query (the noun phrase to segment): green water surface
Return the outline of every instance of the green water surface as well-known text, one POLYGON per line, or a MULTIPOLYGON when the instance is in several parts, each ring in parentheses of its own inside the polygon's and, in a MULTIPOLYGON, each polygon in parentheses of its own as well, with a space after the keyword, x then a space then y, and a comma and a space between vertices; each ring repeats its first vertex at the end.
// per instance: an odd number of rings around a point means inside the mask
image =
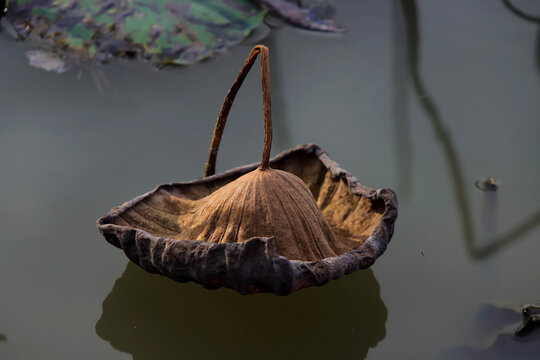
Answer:
MULTIPOLYGON (((180 284, 139 269, 101 237, 94 222, 111 208, 165 183, 201 178, 215 120, 223 98, 255 40, 251 40, 199 65, 157 71, 148 63, 118 60, 108 65, 87 65, 59 75, 29 67, 25 53, 34 47, 0 34, 0 359, 438 359, 537 359, 540 352, 540 330, 520 340, 510 334, 520 315, 505 308, 540 302, 540 24, 511 11, 503 1, 435 1, 334 1, 338 22, 349 29, 345 34, 321 34, 280 25, 261 42, 270 47, 275 128, 273 154, 312 141, 370 188, 395 188, 400 206, 395 235, 387 251, 370 270, 357 272, 320 288, 309 288, 283 298, 269 294, 242 296, 229 289, 209 291, 195 284, 180 284), (500 184, 497 192, 481 192, 474 182, 491 176, 500 184)), ((218 160, 218 171, 259 160, 262 147, 262 105, 258 72, 251 73, 233 107, 218 160)), ((538 1, 512 1, 531 16, 540 16, 538 1)))

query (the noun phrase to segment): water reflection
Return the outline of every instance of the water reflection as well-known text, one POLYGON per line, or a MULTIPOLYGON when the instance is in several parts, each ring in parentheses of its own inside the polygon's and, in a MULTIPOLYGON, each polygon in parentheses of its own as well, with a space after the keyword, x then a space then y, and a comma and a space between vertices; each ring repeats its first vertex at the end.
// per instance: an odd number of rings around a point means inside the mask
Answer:
POLYGON ((519 307, 514 308, 506 306, 499 306, 491 304, 486 304, 480 310, 478 314, 478 333, 484 335, 484 342, 485 346, 478 348, 467 346, 460 346, 444 350, 439 356, 439 359, 461 359, 465 360, 470 359, 488 360, 495 359, 514 359, 519 353, 519 359, 537 359, 540 352, 540 331, 533 332, 523 339, 514 335, 514 333, 522 318, 519 307))
POLYGON ((414 173, 413 152, 413 145, 411 139, 409 109, 409 75, 405 65, 408 61, 407 41, 404 38, 402 9, 398 3, 392 2, 392 13, 393 49, 392 58, 393 98, 392 102, 393 134, 397 174, 397 192, 400 198, 400 202, 406 201, 410 198, 412 186, 412 174, 414 173))
POLYGON ((502 360, 519 358, 521 360, 537 360, 540 352, 540 334, 533 337, 516 340, 515 336, 511 334, 500 334, 490 347, 481 349, 468 346, 462 346, 446 350, 440 355, 439 359, 483 360, 502 360))
POLYGON ((502 0, 505 7, 516 15, 523 19, 528 21, 540 23, 540 17, 538 16, 531 15, 522 10, 516 6, 509 0, 502 0))
POLYGON ((380 296, 380 287, 371 270, 359 271, 319 288, 309 288, 282 298, 271 294, 243 296, 229 289, 210 291, 194 283, 180 284, 161 276, 149 274, 130 262, 121 278, 117 280, 111 292, 103 302, 103 313, 96 325, 96 333, 118 350, 132 354, 134 359, 209 359, 226 358, 271 359, 281 356, 294 357, 337 358, 354 357, 358 359, 365 358, 369 350, 384 338, 387 310, 380 296))
POLYGON ((497 193, 492 191, 487 191, 482 194, 482 214, 481 218, 482 222, 482 229, 481 244, 479 245, 489 246, 490 240, 496 238, 497 231, 498 217, 498 200, 497 193))
POLYGON ((436 136, 442 146, 452 179, 462 222, 463 234, 467 250, 473 258, 482 259, 490 256, 518 240, 540 224, 540 209, 523 221, 501 235, 491 236, 479 246, 475 234, 465 182, 459 159, 449 132, 445 128, 438 110, 424 85, 421 77, 419 64, 420 42, 420 35, 418 25, 418 13, 415 0, 400 0, 405 20, 405 30, 407 46, 409 71, 413 87, 418 99, 432 126, 436 136))
MULTIPOLYGON (((509 0, 503 0, 503 3, 507 9, 522 19, 530 22, 534 22, 540 24, 540 16, 535 16, 529 14, 517 7, 509 0)), ((540 28, 539 28, 537 37, 536 46, 536 63, 537 69, 540 74, 540 28)))

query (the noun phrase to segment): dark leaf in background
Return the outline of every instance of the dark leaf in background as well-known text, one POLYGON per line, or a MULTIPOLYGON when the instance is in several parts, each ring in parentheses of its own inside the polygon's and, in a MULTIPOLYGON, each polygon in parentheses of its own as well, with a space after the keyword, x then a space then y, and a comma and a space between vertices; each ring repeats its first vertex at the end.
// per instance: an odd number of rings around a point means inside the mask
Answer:
POLYGON ((328 32, 343 32, 345 29, 337 25, 333 18, 334 14, 334 8, 323 2, 312 4, 302 4, 302 6, 297 5, 295 2, 288 0, 262 0, 262 3, 273 13, 282 18, 289 23, 295 26, 312 30, 328 32))

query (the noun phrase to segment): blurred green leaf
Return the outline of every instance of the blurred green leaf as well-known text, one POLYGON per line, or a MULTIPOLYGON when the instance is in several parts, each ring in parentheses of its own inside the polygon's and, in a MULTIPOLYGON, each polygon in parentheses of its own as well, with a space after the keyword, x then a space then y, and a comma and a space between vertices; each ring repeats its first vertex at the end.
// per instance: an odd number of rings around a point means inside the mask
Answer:
POLYGON ((8 19, 15 30, 23 38, 38 41, 49 46, 50 50, 67 59, 103 61, 114 55, 127 55, 147 59, 159 64, 192 64, 238 43, 263 22, 266 11, 259 3, 248 0, 151 0, 147 1, 121 0, 14 0, 9 3, 8 19))

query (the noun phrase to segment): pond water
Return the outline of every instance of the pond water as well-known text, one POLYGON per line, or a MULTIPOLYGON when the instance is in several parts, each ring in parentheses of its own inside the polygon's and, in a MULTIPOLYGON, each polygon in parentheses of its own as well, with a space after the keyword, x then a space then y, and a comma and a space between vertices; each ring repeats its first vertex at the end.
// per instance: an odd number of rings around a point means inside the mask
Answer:
MULTIPOLYGON (((0 33, 0 359, 266 359, 280 358, 455 359, 537 358, 540 348, 540 330, 520 339, 512 336, 521 316, 510 308, 540 301, 540 160, 540 24, 518 16, 501 1, 422 1, 335 1, 338 21, 349 29, 344 35, 320 34, 279 25, 262 42, 270 47, 275 126, 273 154, 312 141, 369 187, 396 189, 400 206, 395 235, 388 249, 370 270, 361 271, 318 288, 305 289, 284 298, 269 294, 242 296, 228 289, 209 291, 193 283, 181 284, 141 270, 101 237, 94 222, 111 208, 167 182, 185 181, 202 176, 214 123, 225 93, 256 39, 251 39, 216 58, 194 66, 157 70, 147 63, 123 61, 74 69, 59 75, 28 67, 25 53, 33 47, 0 33), (475 181, 493 176, 499 185, 497 192, 483 192, 475 187, 475 181)), ((233 108, 218 161, 218 172, 260 159, 263 134, 259 77, 256 71, 248 77, 233 108)), ((540 16, 540 2, 514 0, 514 4, 533 16, 540 16)))

